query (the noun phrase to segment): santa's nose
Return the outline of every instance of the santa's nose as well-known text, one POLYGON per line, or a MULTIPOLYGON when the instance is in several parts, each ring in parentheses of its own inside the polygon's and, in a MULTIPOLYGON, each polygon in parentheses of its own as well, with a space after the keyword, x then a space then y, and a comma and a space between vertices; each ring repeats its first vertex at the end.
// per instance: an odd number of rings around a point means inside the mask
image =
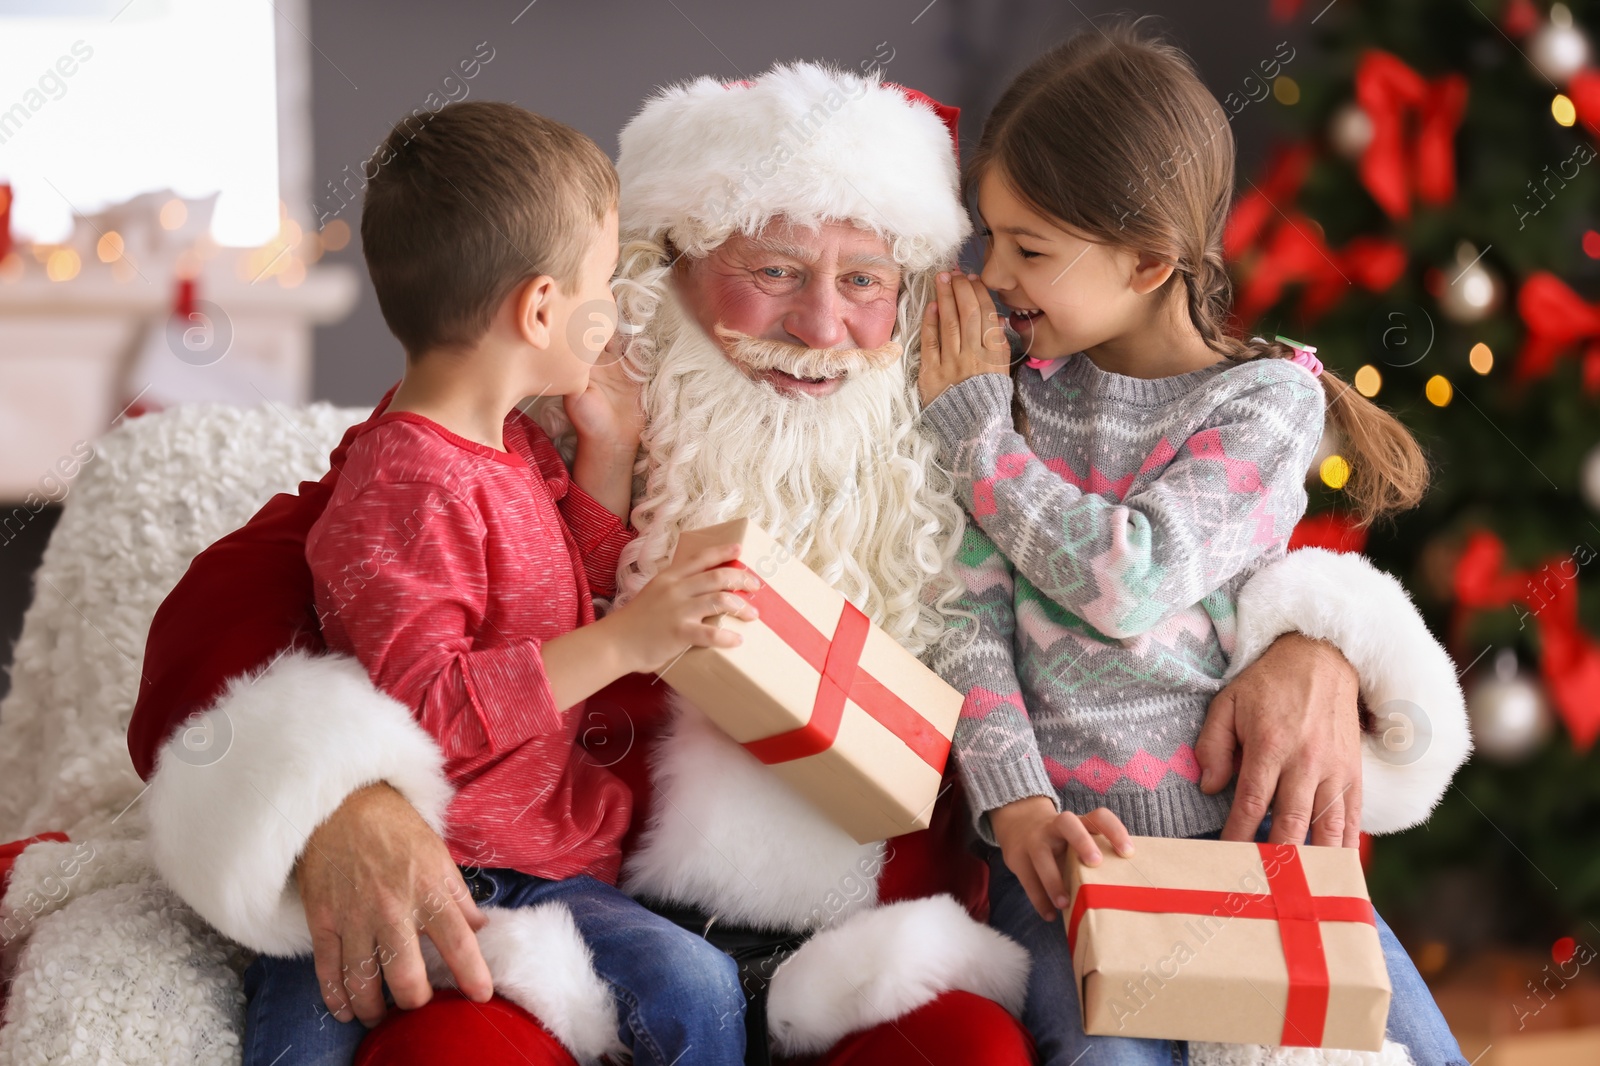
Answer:
POLYGON ((810 348, 823 349, 845 346, 849 339, 849 331, 843 319, 844 301, 828 287, 821 286, 809 287, 796 297, 796 303, 783 318, 782 325, 789 338, 810 348))

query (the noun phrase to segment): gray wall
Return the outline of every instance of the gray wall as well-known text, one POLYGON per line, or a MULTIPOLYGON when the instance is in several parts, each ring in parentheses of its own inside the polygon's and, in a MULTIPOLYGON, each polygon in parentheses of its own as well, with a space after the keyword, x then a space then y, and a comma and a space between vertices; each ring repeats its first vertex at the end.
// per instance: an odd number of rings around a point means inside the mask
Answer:
MULTIPOLYGON (((316 188, 357 168, 394 121, 438 90, 447 73, 485 41, 495 56, 468 85, 470 98, 510 100, 580 128, 614 156, 617 132, 655 86, 702 74, 736 80, 783 59, 827 59, 850 67, 892 49, 885 76, 962 107, 962 143, 975 144, 983 116, 1011 76, 1042 50, 1099 15, 1131 9, 1094 0, 831 0, 741 3, 730 0, 534 0, 453 0, 313 0, 311 24, 316 188)), ((1185 3, 1165 0, 1130 10, 1161 16, 1169 33, 1191 52, 1218 97, 1231 90, 1286 37, 1301 46, 1308 13, 1286 28, 1268 22, 1266 0, 1185 3)), ((314 397, 349 404, 372 404, 402 371, 401 351, 386 331, 369 285, 364 284, 361 301, 345 322, 317 331, 314 397)), ((1267 145, 1273 102, 1245 108, 1236 128, 1245 165, 1259 158, 1267 145)), ((359 239, 332 257, 360 264, 359 239)), ((340 214, 358 230, 358 208, 340 214)))

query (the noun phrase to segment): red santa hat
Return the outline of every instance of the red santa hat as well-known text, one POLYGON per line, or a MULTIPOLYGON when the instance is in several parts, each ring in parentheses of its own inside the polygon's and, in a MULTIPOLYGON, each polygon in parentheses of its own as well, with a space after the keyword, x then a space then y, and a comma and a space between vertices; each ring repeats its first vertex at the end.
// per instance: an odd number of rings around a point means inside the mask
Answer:
POLYGON ((828 220, 853 222, 885 236, 904 270, 921 271, 950 262, 970 232, 970 221, 959 194, 956 125, 957 110, 896 84, 814 63, 775 66, 752 81, 729 84, 707 77, 661 90, 621 132, 618 168, 621 184, 620 220, 623 238, 668 238, 679 251, 704 255, 736 232, 753 234, 777 216, 806 226, 828 220))

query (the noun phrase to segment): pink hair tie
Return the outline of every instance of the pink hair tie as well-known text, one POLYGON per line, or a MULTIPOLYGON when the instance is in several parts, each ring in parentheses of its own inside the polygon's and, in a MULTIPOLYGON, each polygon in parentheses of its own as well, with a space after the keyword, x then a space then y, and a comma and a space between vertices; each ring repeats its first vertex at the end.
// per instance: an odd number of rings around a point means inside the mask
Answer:
POLYGON ((1026 365, 1041 372, 1042 377, 1047 381, 1065 362, 1067 357, 1045 358, 1029 356, 1026 360, 1026 365))
POLYGON ((1275 339, 1291 348, 1295 352, 1290 361, 1305 368, 1315 376, 1320 376, 1323 370, 1323 364, 1316 356, 1317 348, 1277 334, 1275 339))

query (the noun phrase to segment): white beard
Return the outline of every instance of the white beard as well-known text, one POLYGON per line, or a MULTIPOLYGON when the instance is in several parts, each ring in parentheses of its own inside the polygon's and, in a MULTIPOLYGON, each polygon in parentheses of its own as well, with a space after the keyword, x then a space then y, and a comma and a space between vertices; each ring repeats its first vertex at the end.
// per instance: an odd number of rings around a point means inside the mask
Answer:
MULTIPOLYGON (((930 485, 934 451, 919 426, 904 362, 855 372, 829 397, 787 396, 746 376, 683 310, 674 292, 666 291, 650 323, 653 341, 644 373, 646 483, 631 515, 639 535, 623 553, 617 603, 629 600, 671 556, 681 532, 738 517, 752 518, 911 650, 921 652, 939 638, 945 620, 931 601, 945 570, 960 512, 941 482, 930 485)), ((653 752, 654 810, 623 874, 629 892, 701 907, 728 920, 777 929, 817 928, 874 904, 886 845, 859 845, 680 697, 675 725, 653 752)))
POLYGON ((921 428, 904 362, 854 372, 829 397, 789 396, 746 376, 682 308, 675 293, 668 290, 651 321, 653 347, 643 373, 645 480, 631 516, 639 535, 622 553, 617 604, 626 603, 671 557, 681 532, 743 516, 755 521, 914 653, 922 653, 941 636, 945 620, 929 601, 944 573, 961 515, 938 471, 933 443, 921 428))

